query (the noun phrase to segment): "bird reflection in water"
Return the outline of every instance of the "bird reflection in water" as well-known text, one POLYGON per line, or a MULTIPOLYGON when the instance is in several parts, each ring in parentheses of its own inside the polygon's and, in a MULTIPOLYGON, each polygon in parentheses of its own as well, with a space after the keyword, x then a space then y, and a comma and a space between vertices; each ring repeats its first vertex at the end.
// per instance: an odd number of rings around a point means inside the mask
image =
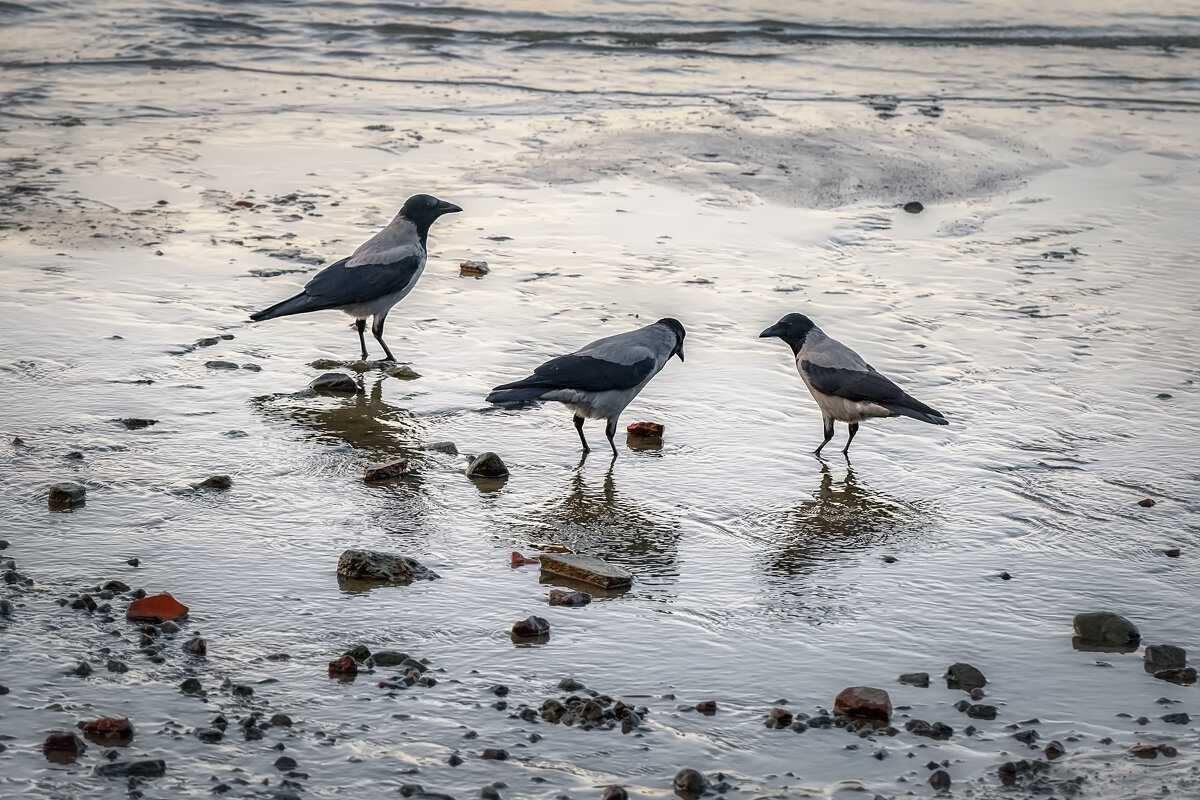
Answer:
POLYGON ((585 473, 586 455, 572 471, 564 492, 558 493, 531 509, 525 517, 535 530, 515 532, 535 546, 565 546, 575 551, 596 556, 636 571, 640 580, 674 580, 678 574, 679 521, 674 511, 633 500, 617 488, 611 462, 607 468, 601 481, 589 480, 585 473))
POLYGON ((760 520, 771 547, 765 565, 766 572, 775 577, 794 577, 811 572, 822 564, 843 560, 847 553, 870 549, 894 542, 901 537, 911 537, 932 524, 933 512, 924 502, 910 503, 870 488, 859 480, 852 468, 847 467, 845 477, 836 482, 828 463, 821 464, 819 485, 809 498, 788 509, 764 515, 760 520))
POLYGON ((305 390, 291 394, 280 394, 257 398, 252 402, 265 416, 286 419, 312 431, 316 440, 333 444, 345 444, 366 451, 370 458, 380 460, 390 457, 403 457, 419 447, 422 426, 410 411, 383 401, 383 385, 388 379, 380 377, 371 382, 369 388, 364 385, 370 378, 365 374, 357 377, 361 390, 354 394, 326 394, 305 390))

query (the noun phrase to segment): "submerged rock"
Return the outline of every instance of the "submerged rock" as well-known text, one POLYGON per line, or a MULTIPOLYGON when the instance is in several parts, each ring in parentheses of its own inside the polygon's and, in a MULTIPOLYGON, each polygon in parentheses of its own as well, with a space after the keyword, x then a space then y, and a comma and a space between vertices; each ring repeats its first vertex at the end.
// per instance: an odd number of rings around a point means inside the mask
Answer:
POLYGON ((557 576, 571 580, 598 586, 604 589, 619 589, 629 587, 633 581, 633 574, 624 568, 610 564, 594 556, 565 553, 546 553, 541 556, 541 573, 557 576))
POLYGON ((145 418, 122 418, 117 421, 123 425, 126 429, 133 430, 142 429, 157 424, 157 420, 145 418))
POLYGON ((129 718, 101 718, 85 723, 82 730, 86 739, 103 746, 122 746, 130 744, 134 737, 134 728, 129 718))
POLYGON ((1190 667, 1184 667, 1182 668, 1173 668, 1157 671, 1153 673, 1153 677, 1181 685, 1189 685, 1195 683, 1197 679, 1197 669, 1190 667))
POLYGON ((232 484, 232 480, 229 475, 221 474, 217 474, 209 477, 197 484, 197 488, 220 490, 227 490, 231 488, 232 484))
POLYGON ((374 653, 373 657, 374 663, 378 666, 386 667, 399 665, 409 658, 405 653, 391 650, 382 650, 374 653))
POLYGON ((422 449, 437 452, 452 456, 457 456, 459 452, 456 445, 453 441, 438 441, 425 444, 422 449))
POLYGON ((514 624, 511 630, 512 636, 523 638, 535 638, 548 636, 550 632, 550 625, 547 620, 539 616, 531 615, 531 616, 514 624))
POLYGON ((928 672, 903 673, 897 678, 898 682, 918 687, 925 688, 929 687, 930 683, 930 676, 928 672))
POLYGON ((859 686, 846 688, 840 692, 835 699, 834 709, 835 713, 857 718, 883 722, 889 722, 892 709, 889 694, 884 690, 872 687, 859 686))
POLYGON ((86 751, 87 745, 73 731, 59 730, 51 732, 43 742, 42 751, 47 760, 57 763, 69 763, 74 761, 86 751))
POLYGON ((1061 757, 1066 753, 1065 748, 1062 743, 1056 740, 1052 740, 1045 745, 1043 752, 1048 760, 1055 760, 1061 757))
POLYGON ((204 366, 208 369, 225 370, 235 370, 239 369, 239 365, 233 362, 221 360, 213 360, 206 362, 204 366))
POLYGON ((1140 641, 1140 631, 1129 619, 1112 612, 1100 611, 1077 614, 1074 618, 1073 626, 1080 645, 1087 647, 1108 647, 1125 651, 1136 649, 1140 641))
POLYGON ((51 486, 48 492, 48 502, 51 509, 63 509, 83 505, 86 499, 86 489, 83 485, 73 482, 61 482, 51 486))
POLYGON ((675 793, 686 798, 697 797, 708 787, 708 782, 699 771, 689 768, 682 768, 674 776, 673 785, 675 793))
POLYGON ((768 728, 779 729, 785 728, 791 725, 793 720, 793 714, 785 708, 779 707, 772 708, 764 722, 764 726, 768 728))
POLYGON ((590 603, 592 599, 590 595, 584 592, 578 591, 568 591, 560 589, 551 589, 548 597, 549 605, 556 606, 564 606, 577 607, 586 605, 590 603))
POLYGON ((358 665, 352 657, 348 656, 343 656, 328 663, 328 673, 331 678, 336 678, 340 680, 353 680, 358 673, 358 665))
POLYGON ((952 783, 951 777, 947 771, 943 769, 938 769, 931 774, 928 781, 930 786, 937 791, 945 791, 949 789, 952 783))
POLYGON ((953 734, 953 727, 940 722, 930 723, 924 720, 918 719, 913 719, 905 724, 905 729, 915 735, 941 740, 948 740, 953 734))
POLYGON ((488 274, 490 270, 486 261, 478 260, 465 260, 460 263, 460 276, 481 277, 488 274))
POLYGON ((406 458, 401 460, 385 464, 375 465, 364 469, 364 481, 369 482, 380 481, 402 476, 409 473, 409 462, 406 458))
POLYGON ((415 580, 430 580, 441 577, 414 559, 400 555, 360 549, 350 549, 342 552, 337 565, 337 573, 340 577, 348 579, 406 585, 415 580))
POLYGON ((473 478, 501 478, 510 475, 509 470, 498 455, 489 451, 475 457, 467 468, 467 476, 473 478))
POLYGON ((651 422, 636 422, 627 426, 627 434, 630 435, 651 438, 662 438, 665 430, 665 426, 659 423, 651 422))
POLYGON ((960 689, 968 691, 986 686, 987 680, 983 673, 974 666, 962 662, 953 664, 947 668, 945 676, 948 689, 960 689))
POLYGON ((188 607, 179 602, 168 593, 161 594, 136 600, 130 604, 126 612, 126 616, 129 620, 156 623, 161 623, 173 620, 186 615, 189 611, 188 607))
POLYGON ((1165 644, 1146 646, 1143 655, 1146 668, 1151 671, 1173 668, 1185 667, 1187 659, 1187 651, 1181 647, 1165 644))
POLYGON ((97 775, 109 777, 160 777, 166 773, 166 765, 164 759, 144 759, 131 761, 117 761, 97 765, 94 770, 97 775))
POLYGON ((409 366, 401 364, 402 365, 394 365, 387 367, 384 371, 386 375, 392 378, 403 380, 411 380, 418 379, 422 376, 409 366))

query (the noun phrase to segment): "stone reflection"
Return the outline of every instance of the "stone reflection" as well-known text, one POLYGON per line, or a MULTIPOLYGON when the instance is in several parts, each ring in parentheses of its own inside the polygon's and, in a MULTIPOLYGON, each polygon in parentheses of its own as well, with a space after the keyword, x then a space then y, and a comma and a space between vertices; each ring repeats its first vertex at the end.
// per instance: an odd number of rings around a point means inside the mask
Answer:
POLYGON ((836 481, 828 463, 822 463, 819 484, 811 496, 791 508, 764 515, 761 520, 769 546, 764 569, 773 576, 797 576, 810 572, 821 564, 841 560, 847 552, 870 549, 892 542, 903 536, 910 536, 931 524, 933 512, 921 503, 910 503, 871 488, 859 480, 853 468, 847 466, 845 476, 836 481))
POLYGON ((584 468, 586 457, 571 473, 562 491, 556 492, 524 516, 535 529, 515 531, 536 547, 562 545, 579 552, 597 556, 635 571, 641 579, 676 578, 678 574, 679 521, 673 512, 627 496, 618 489, 611 462, 601 477, 587 474, 584 468))
POLYGON ((387 403, 383 398, 383 385, 386 379, 360 375, 355 377, 360 389, 356 394, 326 394, 307 389, 294 393, 280 394, 257 398, 252 403, 265 416, 283 419, 312 431, 314 440, 332 444, 346 444, 364 451, 371 460, 405 456, 418 448, 422 429, 420 422, 406 409, 387 403))

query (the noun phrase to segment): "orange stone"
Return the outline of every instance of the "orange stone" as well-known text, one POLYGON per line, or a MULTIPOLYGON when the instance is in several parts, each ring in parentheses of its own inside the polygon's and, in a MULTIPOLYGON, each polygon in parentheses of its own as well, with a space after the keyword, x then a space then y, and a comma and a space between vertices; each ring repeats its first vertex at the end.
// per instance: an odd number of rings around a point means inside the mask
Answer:
POLYGON ((627 428, 627 433, 632 435, 648 437, 662 437, 665 429, 663 424, 651 422, 637 422, 630 424, 627 428))
POLYGON ((95 743, 102 745, 126 745, 132 741, 134 734, 134 728, 128 718, 102 718, 85 723, 83 729, 84 736, 95 743))
POLYGON ((179 602, 168 593, 163 593, 158 595, 142 598, 131 603, 127 610, 126 615, 129 620, 159 623, 173 620, 186 615, 189 611, 188 607, 179 602))

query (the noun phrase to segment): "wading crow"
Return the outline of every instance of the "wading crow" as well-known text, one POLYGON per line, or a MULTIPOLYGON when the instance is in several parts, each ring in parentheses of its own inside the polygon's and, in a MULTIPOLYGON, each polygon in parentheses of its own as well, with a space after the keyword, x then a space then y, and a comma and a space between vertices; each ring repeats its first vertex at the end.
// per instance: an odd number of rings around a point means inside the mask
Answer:
POLYGON ((308 282, 301 293, 254 314, 249 318, 258 321, 320 310, 337 309, 355 318, 364 362, 368 357, 365 339, 366 319, 373 316, 371 330, 389 360, 396 360, 382 337, 388 311, 413 289, 426 264, 428 231, 433 222, 443 214, 462 211, 460 207, 425 194, 418 194, 409 198, 398 213, 387 226, 356 249, 353 254, 326 267, 308 282))
POLYGON ((819 407, 823 418, 824 440, 814 453, 818 455, 834 434, 834 420, 848 423, 849 435, 843 454, 848 455, 849 446, 858 430, 860 421, 875 417, 907 416, 930 424, 947 425, 947 421, 941 413, 907 394, 890 380, 879 373, 854 351, 827 335, 806 316, 792 312, 760 334, 760 338, 779 337, 792 348, 799 373, 819 407))
POLYGON ((605 432, 615 457, 617 453, 614 437, 620 414, 667 362, 675 355, 683 362, 685 330, 680 322, 672 318, 664 318, 648 326, 597 340, 570 354, 551 359, 537 368, 532 375, 522 380, 496 387, 486 398, 487 402, 501 404, 535 400, 561 401, 573 412, 575 425, 585 453, 591 450, 582 431, 585 418, 606 419, 605 432))

